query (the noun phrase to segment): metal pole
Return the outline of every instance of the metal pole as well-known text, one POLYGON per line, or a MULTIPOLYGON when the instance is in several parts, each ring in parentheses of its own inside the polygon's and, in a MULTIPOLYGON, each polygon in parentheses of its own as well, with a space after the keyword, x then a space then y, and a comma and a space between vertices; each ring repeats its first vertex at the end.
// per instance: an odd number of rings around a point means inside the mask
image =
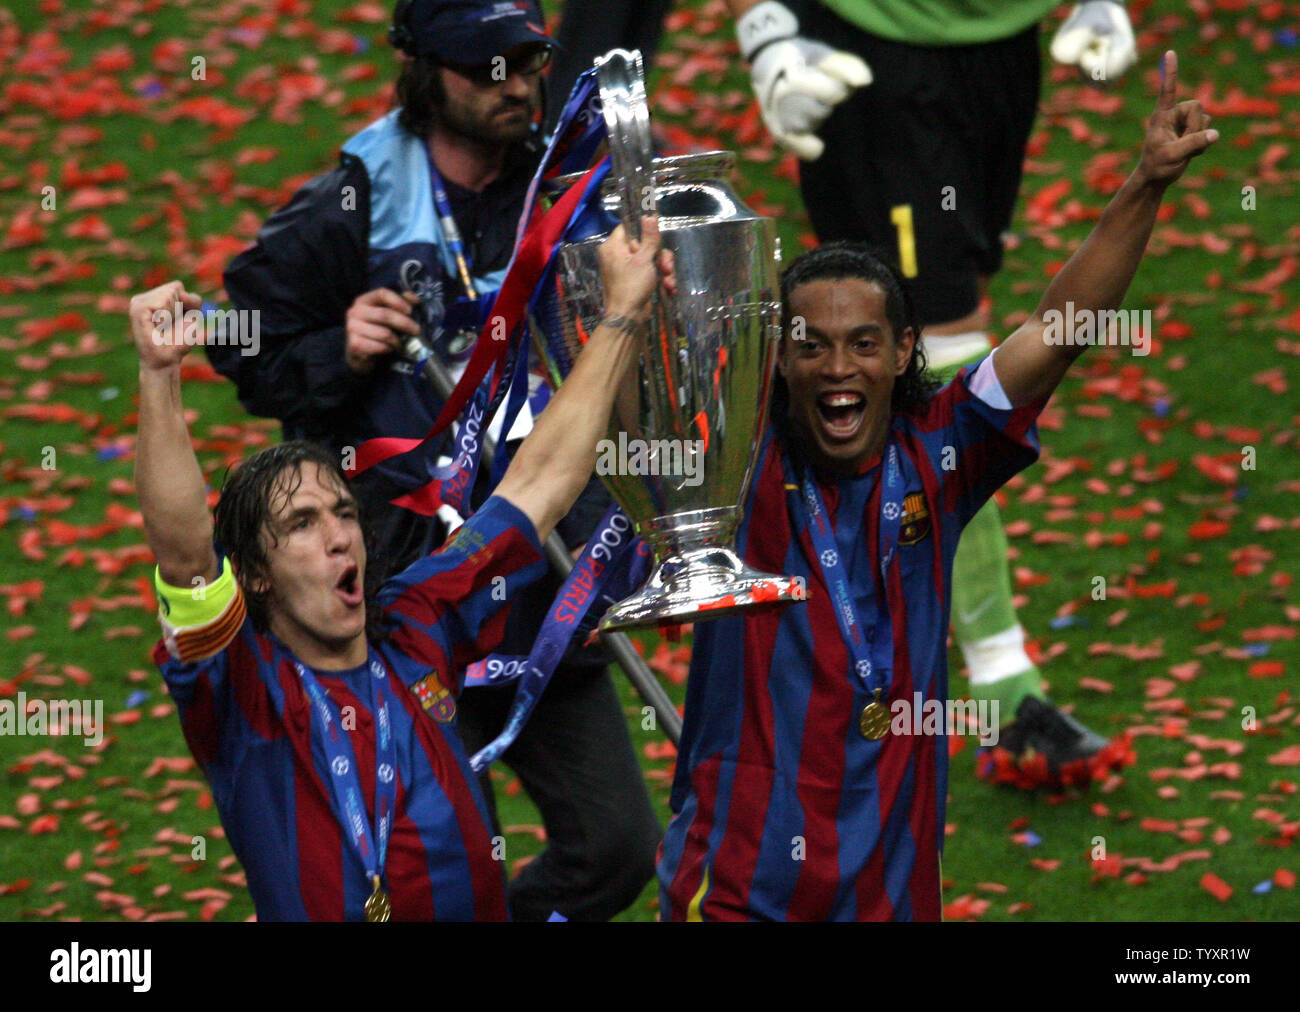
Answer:
MULTIPOLYGON (((681 718, 664 689, 625 633, 619 632, 607 632, 602 635, 602 641, 607 644, 624 673, 645 703, 654 709, 657 724, 675 746, 679 744, 682 724, 681 718)), ((544 553, 553 570, 562 580, 568 577, 575 563, 558 532, 552 530, 544 545, 544 553)), ((454 383, 445 366, 433 351, 425 359, 424 373, 439 397, 446 401, 454 388, 454 383)), ((490 460, 496 451, 494 441, 487 435, 485 426, 482 438, 484 456, 490 460)))

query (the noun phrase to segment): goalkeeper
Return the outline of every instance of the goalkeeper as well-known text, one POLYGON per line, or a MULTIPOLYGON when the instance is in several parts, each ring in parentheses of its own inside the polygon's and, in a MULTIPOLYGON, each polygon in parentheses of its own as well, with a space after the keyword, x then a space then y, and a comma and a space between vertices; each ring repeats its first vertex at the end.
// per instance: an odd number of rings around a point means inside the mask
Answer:
MULTIPOLYGON (((966 0, 962 5, 908 0, 729 0, 765 123, 774 136, 799 156, 802 197, 819 241, 861 240, 894 253, 925 331, 922 341, 932 372, 945 381, 989 352, 986 287, 1002 261, 1001 235, 1010 224, 1021 177, 1025 148, 1037 107, 1041 78, 1038 23, 1057 6, 1057 0, 966 0)), ((952 627, 969 669, 973 699, 997 700, 1003 723, 1001 745, 1022 759, 1043 753, 1051 773, 1100 753, 1106 741, 1048 702, 1012 605, 1005 536, 997 504, 991 499, 966 527, 954 562, 952 627)), ((1051 41, 1051 55, 1096 82, 1113 80, 1137 61, 1133 32, 1122 2, 1093 0, 1077 5, 1051 41)))

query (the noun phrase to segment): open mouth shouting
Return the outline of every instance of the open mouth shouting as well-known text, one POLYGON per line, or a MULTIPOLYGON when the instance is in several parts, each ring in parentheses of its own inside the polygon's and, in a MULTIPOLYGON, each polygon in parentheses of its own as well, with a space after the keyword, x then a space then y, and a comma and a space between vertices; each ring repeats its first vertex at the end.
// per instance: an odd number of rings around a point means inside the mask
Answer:
POLYGON ((359 566, 354 562, 349 562, 336 583, 335 591, 348 609, 354 609, 364 604, 364 592, 359 579, 359 566))
POLYGON ((816 401, 817 411, 824 437, 831 442, 842 442, 850 440, 858 434, 865 418, 866 399, 862 394, 850 391, 836 391, 821 394, 816 401))

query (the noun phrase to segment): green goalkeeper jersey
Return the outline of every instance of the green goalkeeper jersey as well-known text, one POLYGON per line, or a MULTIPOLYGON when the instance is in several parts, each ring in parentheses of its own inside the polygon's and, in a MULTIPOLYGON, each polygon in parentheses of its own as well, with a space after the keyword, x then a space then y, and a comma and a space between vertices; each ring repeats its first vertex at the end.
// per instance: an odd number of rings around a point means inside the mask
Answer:
MULTIPOLYGON (((1060 4, 1060 0, 822 0, 824 6, 867 32, 890 40, 918 45, 944 46, 977 44, 1008 38, 1041 20, 1060 4)), ((835 45, 835 39, 825 39, 826 44, 835 45)))

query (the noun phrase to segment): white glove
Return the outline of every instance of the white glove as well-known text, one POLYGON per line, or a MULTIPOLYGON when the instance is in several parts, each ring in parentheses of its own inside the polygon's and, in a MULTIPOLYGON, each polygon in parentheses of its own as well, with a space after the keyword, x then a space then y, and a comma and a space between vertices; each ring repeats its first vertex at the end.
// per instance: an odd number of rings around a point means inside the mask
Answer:
POLYGON ((749 10, 737 23, 737 31, 743 56, 752 63, 751 78, 764 123, 776 139, 791 149, 801 159, 812 161, 823 155, 824 142, 814 134, 838 103, 846 99, 852 90, 872 83, 871 71, 859 57, 799 36, 797 19, 789 9, 774 0, 765 0, 749 10))
POLYGON ((1137 61, 1136 43, 1130 20, 1122 4, 1111 0, 1088 0, 1075 6, 1052 40, 1050 51, 1053 58, 1060 63, 1078 65, 1085 74, 1094 80, 1101 81, 1117 79, 1137 61))

